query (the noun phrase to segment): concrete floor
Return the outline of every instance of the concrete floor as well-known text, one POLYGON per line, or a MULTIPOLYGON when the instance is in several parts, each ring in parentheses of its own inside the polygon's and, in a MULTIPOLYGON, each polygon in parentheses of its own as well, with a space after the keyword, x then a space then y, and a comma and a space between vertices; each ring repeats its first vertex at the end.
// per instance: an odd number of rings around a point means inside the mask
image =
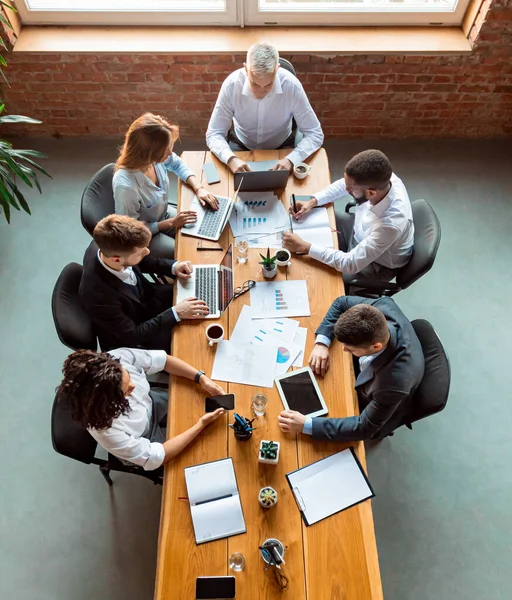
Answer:
MULTIPOLYGON (((511 281, 512 181, 511 143, 501 142, 352 142, 327 142, 333 178, 341 175, 346 160, 359 150, 376 146, 388 153, 398 175, 404 179, 412 199, 424 197, 435 207, 443 228, 443 237, 434 271, 395 298, 410 319, 424 317, 434 324, 452 360, 452 390, 446 411, 368 449, 369 474, 376 493, 373 506, 385 600, 509 600, 512 596, 512 522, 510 500, 512 492, 511 395, 506 373, 510 370, 512 327, 510 315, 511 281)), ((116 142, 101 140, 29 140, 21 145, 45 150, 51 157, 44 163, 55 179, 44 181, 44 195, 28 194, 34 215, 14 214, 10 228, 0 217, 0 454, 3 458, 0 482, 0 596, 1 600, 151 600, 153 591, 161 490, 145 480, 117 474, 110 490, 97 470, 56 455, 50 443, 50 409, 67 349, 58 342, 51 316, 50 301, 53 284, 65 263, 81 260, 89 238, 79 223, 80 196, 89 178, 100 166, 116 158, 116 142)), ((187 144, 186 149, 202 148, 201 141, 187 144)))

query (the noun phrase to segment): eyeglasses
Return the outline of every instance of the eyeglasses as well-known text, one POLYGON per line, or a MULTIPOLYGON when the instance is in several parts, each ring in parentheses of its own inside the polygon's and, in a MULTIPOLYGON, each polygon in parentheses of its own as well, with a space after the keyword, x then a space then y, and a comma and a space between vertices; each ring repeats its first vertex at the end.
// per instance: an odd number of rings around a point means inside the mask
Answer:
POLYGON ((239 297, 244 294, 256 285, 256 282, 253 280, 248 280, 242 284, 242 286, 235 288, 234 291, 233 299, 235 299, 239 297))

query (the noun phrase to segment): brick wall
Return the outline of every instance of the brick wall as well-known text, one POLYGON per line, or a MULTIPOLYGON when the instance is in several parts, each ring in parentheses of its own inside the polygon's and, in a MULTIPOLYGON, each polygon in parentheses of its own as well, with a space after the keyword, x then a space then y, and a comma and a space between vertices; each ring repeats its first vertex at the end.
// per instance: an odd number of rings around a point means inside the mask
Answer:
MULTIPOLYGON (((470 37, 474 52, 468 57, 369 55, 323 57, 312 55, 285 56, 293 63, 328 137, 504 137, 512 135, 512 0, 485 0, 470 37)), ((44 125, 28 129, 32 133, 57 136, 82 135, 120 136, 135 117, 147 110, 161 114, 180 125, 182 137, 203 137, 220 86, 226 75, 243 64, 244 56, 172 55, 24 54, 12 53, 7 56, 9 67, 6 71, 12 87, 3 91, 9 113, 26 114, 42 120, 44 125)))

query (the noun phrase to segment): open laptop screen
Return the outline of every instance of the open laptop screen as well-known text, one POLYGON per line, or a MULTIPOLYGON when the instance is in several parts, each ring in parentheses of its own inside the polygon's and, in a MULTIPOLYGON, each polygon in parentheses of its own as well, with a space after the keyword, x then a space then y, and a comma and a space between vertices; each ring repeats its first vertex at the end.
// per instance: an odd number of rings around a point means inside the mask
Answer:
POLYGON ((220 264, 220 282, 219 305, 220 312, 224 312, 231 301, 232 301, 234 293, 233 278, 233 245, 231 244, 225 254, 220 264))

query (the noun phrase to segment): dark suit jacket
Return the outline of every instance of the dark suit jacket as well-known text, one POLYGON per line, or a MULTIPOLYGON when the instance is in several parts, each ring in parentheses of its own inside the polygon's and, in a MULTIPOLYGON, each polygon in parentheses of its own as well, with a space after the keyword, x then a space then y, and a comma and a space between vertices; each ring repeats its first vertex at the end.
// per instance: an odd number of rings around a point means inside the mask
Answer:
POLYGON ((410 322, 391 298, 368 299, 355 296, 343 296, 335 300, 316 333, 334 339, 333 328, 340 315, 353 306, 363 303, 373 305, 381 311, 386 318, 390 332, 390 340, 385 350, 371 362, 369 367, 359 374, 356 380, 356 387, 360 409, 360 416, 344 418, 313 418, 313 438, 337 441, 355 441, 383 437, 407 421, 410 412, 413 395, 424 374, 424 358, 420 343, 410 322))
POLYGON ((128 347, 148 349, 161 349, 169 352, 171 328, 177 323, 172 309, 173 285, 152 284, 142 275, 141 266, 147 272, 168 276, 172 276, 172 266, 175 261, 148 256, 138 266, 132 267, 138 279, 137 287, 127 284, 105 269, 98 259, 98 248, 94 240, 85 252, 83 271, 79 292, 82 305, 92 320, 102 351, 122 347, 128 347))

